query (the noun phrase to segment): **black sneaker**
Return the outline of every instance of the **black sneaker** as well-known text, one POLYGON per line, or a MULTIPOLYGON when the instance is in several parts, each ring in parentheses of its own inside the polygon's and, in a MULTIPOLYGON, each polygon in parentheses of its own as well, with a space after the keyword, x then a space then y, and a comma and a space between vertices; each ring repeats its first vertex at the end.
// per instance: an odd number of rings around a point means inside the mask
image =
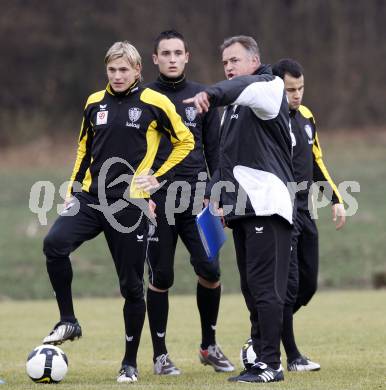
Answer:
POLYGON ((321 367, 320 364, 312 361, 308 358, 304 356, 301 356, 290 362, 287 362, 287 367, 288 371, 296 372, 297 371, 319 371, 321 367))
POLYGON ((154 364, 154 374, 161 375, 180 375, 180 371, 174 364, 170 359, 168 354, 162 354, 156 358, 156 360, 154 364))
POLYGON ((77 321, 75 323, 69 322, 65 322, 59 321, 54 327, 50 334, 43 339, 43 344, 59 345, 68 340, 72 341, 78 339, 82 336, 82 332, 81 327, 77 321))
POLYGON ((251 383, 263 383, 283 381, 284 379, 283 370, 281 365, 278 370, 275 370, 263 362, 259 362, 255 364, 251 368, 242 372, 237 376, 228 378, 228 381, 232 382, 251 383))
POLYGON ((239 374, 239 375, 231 377, 228 378, 228 381, 231 382, 237 382, 237 379, 241 376, 246 374, 251 368, 244 368, 239 374))
POLYGON ((138 380, 138 371, 135 367, 128 365, 123 365, 120 370, 117 378, 117 382, 120 383, 130 383, 137 382, 138 380))

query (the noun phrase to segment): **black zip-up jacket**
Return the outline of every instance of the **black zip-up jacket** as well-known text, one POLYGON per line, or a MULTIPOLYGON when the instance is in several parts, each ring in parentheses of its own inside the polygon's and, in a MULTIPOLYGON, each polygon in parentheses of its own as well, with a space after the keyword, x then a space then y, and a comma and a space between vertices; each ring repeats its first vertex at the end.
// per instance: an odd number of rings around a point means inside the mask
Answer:
POLYGON ((102 183, 107 198, 119 198, 123 197, 130 183, 130 189, 129 198, 148 198, 150 194, 137 188, 132 178, 148 172, 152 166, 163 134, 171 135, 173 147, 171 153, 154 174, 161 181, 166 178, 172 169, 185 158, 194 147, 193 135, 183 123, 174 106, 167 97, 149 88, 143 88, 135 82, 126 92, 116 94, 108 84, 106 89, 92 94, 88 99, 84 111, 78 146, 77 156, 68 191, 68 196, 73 194, 73 181, 81 182, 82 191, 97 195, 101 188, 98 182, 103 164, 111 158, 120 159, 110 166, 105 179, 102 183))
MULTIPOLYGON (((176 79, 171 79, 164 76, 160 75, 157 80, 147 85, 150 88, 166 95, 174 104, 177 112, 181 117, 184 123, 194 135, 195 147, 183 161, 174 168, 174 180, 183 180, 192 183, 196 182, 200 172, 208 172, 212 176, 218 165, 219 141, 219 130, 220 124, 219 115, 216 109, 210 109, 206 114, 197 114, 195 106, 183 104, 183 100, 190 97, 203 90, 205 87, 198 83, 187 81, 184 75, 176 79)), ((166 159, 170 153, 172 145, 169 137, 162 137, 155 161, 153 169, 157 169, 166 159)))
POLYGON ((291 151, 292 147, 289 126, 289 110, 284 88, 283 80, 272 75, 271 67, 263 64, 253 75, 236 77, 231 80, 225 80, 206 89, 212 105, 216 106, 229 105, 224 115, 223 122, 220 132, 220 149, 219 168, 211 184, 215 183, 213 187, 220 184, 215 182, 219 180, 224 181, 221 199, 226 217, 228 223, 235 219, 251 216, 279 215, 292 224, 294 215, 293 201, 294 195, 291 186, 287 187, 287 182, 294 182, 291 157, 291 151))
POLYGON ((306 181, 306 188, 297 192, 297 207, 301 210, 309 210, 309 195, 310 187, 313 182, 323 182, 322 190, 327 195, 331 195, 331 200, 333 204, 338 203, 343 203, 342 198, 336 186, 331 178, 327 169, 323 161, 323 156, 316 129, 314 117, 311 111, 306 106, 301 105, 298 110, 290 110, 290 116, 291 128, 294 138, 292 142, 293 148, 293 163, 295 180, 299 184, 306 181))

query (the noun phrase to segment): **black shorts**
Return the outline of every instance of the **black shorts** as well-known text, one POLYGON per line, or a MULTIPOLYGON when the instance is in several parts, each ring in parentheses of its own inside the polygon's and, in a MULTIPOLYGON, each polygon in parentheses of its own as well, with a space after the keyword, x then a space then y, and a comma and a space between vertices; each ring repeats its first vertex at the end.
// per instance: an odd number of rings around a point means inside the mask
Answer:
MULTIPOLYGON (((180 237, 190 254, 190 261, 196 274, 206 280, 212 282, 217 282, 220 278, 219 257, 209 260, 202 244, 196 224, 193 209, 193 200, 190 194, 186 195, 190 199, 184 198, 189 205, 186 210, 171 217, 167 218, 166 191, 160 191, 152 197, 157 205, 156 210, 156 216, 157 226, 152 225, 149 227, 147 260, 149 271, 149 282, 155 287, 159 289, 168 289, 173 285, 174 279, 174 258, 178 237, 180 237)), ((181 191, 177 193, 176 205, 179 205, 184 195, 181 191)))

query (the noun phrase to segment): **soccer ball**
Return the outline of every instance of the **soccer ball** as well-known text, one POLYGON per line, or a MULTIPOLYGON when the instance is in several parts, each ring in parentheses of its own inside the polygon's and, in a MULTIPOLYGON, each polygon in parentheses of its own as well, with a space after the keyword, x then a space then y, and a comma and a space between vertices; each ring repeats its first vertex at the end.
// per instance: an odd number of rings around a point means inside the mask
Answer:
POLYGON ((252 367, 255 363, 255 359, 257 358, 255 351, 254 351, 251 338, 249 338, 243 345, 240 351, 240 358, 241 364, 243 368, 248 369, 252 367))
POLYGON ((68 359, 61 349, 52 345, 40 345, 33 350, 28 356, 26 364, 26 370, 29 377, 36 383, 58 383, 64 378, 68 370, 68 359))

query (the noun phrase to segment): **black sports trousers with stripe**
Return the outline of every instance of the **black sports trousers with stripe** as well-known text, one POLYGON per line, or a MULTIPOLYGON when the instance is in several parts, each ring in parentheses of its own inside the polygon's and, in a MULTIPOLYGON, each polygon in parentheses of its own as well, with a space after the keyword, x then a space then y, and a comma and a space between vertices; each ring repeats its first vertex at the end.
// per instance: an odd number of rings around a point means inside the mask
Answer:
POLYGON ((286 295, 290 254, 292 226, 280 216, 259 216, 240 219, 232 222, 233 233, 238 267, 240 275, 241 289, 249 311, 252 327, 251 332, 254 348, 259 360, 276 369, 280 366, 280 346, 283 310, 286 295))

